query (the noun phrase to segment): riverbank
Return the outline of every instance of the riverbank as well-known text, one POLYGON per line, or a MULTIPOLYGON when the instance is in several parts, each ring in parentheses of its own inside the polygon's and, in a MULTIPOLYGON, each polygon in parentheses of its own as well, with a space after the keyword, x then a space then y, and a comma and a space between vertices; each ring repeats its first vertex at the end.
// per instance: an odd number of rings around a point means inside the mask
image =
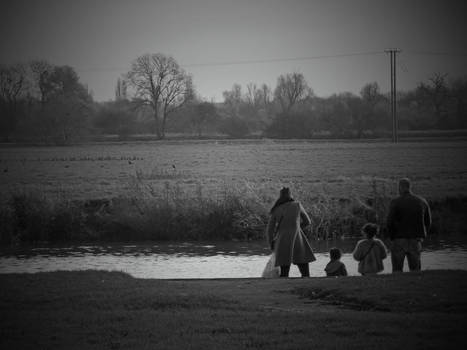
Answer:
MULTIPOLYGON (((221 195, 216 197, 203 195, 203 188, 199 187, 195 195, 180 186, 167 184, 162 192, 145 188, 138 181, 132 196, 124 196, 107 199, 77 200, 68 197, 52 198, 36 191, 11 193, 0 205, 0 246, 12 246, 32 244, 108 242, 177 241, 210 241, 214 240, 235 241, 263 240, 268 218, 268 194, 247 186, 243 188, 224 187, 221 195)), ((305 232, 309 239, 332 239, 361 236, 361 227, 368 221, 378 223, 381 228, 381 236, 385 236, 386 219, 391 198, 374 184, 372 197, 335 198, 322 194, 299 193, 299 197, 310 217, 313 225, 305 232)), ((429 200, 433 220, 430 235, 466 234, 467 220, 467 196, 460 196, 429 200)))
POLYGON ((78 145, 67 147, 19 147, 3 148, 0 158, 0 244, 9 246, 49 243, 156 241, 249 240, 264 239, 264 232, 270 209, 282 187, 289 187, 295 199, 300 200, 313 222, 309 237, 313 239, 329 239, 360 236, 361 226, 368 221, 375 221, 384 229, 390 200, 397 195, 397 179, 408 176, 413 182, 414 192, 427 198, 433 210, 433 226, 430 234, 441 236, 467 232, 467 171, 465 160, 467 145, 466 141, 444 142, 403 142, 396 144, 385 142, 308 142, 295 140, 177 142, 138 142, 78 145))
POLYGON ((364 277, 293 279, 150 280, 137 279, 119 272, 85 271, 0 275, 0 347, 7 349, 65 348, 70 349, 278 349, 363 349, 413 349, 437 349, 466 345, 465 329, 467 324, 467 271, 433 271, 364 277))

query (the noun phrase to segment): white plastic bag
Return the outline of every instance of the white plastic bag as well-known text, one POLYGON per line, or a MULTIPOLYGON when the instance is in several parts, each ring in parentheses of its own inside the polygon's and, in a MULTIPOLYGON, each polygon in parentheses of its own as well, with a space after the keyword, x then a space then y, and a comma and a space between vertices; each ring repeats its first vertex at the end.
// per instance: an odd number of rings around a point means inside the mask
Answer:
POLYGON ((264 278, 278 278, 280 275, 280 268, 279 266, 275 267, 275 259, 276 261, 275 253, 272 253, 263 271, 262 276, 264 278))

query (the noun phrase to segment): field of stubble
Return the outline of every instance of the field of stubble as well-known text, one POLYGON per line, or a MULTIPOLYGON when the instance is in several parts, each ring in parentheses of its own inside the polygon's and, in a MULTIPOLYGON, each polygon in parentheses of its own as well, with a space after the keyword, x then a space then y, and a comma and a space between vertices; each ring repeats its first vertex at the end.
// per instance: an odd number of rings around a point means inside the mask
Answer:
POLYGON ((429 198, 465 195, 467 191, 467 142, 434 142, 393 144, 378 142, 321 142, 260 140, 256 141, 206 141, 96 144, 62 147, 0 147, 0 189, 3 194, 19 189, 35 189, 47 194, 64 194, 73 198, 86 199, 122 196, 134 190, 134 182, 149 184, 155 189, 177 184, 184 192, 204 190, 208 194, 215 195, 229 187, 246 186, 273 199, 280 186, 284 185, 310 196, 321 193, 337 198, 348 198, 355 195, 365 196, 372 192, 375 185, 390 196, 396 194, 396 179, 406 176, 413 180, 415 191, 429 198))

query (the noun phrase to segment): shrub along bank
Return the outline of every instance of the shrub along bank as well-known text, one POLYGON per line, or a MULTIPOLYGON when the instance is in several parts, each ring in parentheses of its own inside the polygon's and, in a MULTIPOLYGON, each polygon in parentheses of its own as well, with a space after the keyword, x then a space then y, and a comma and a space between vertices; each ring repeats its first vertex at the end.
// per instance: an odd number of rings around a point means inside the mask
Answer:
MULTIPOLYGON (((52 199, 39 192, 25 192, 12 194, 0 204, 0 242, 4 245, 45 242, 65 242, 175 240, 249 240, 264 239, 264 231, 267 225, 269 205, 261 198, 267 198, 264 194, 253 193, 249 190, 235 188, 225 189, 217 196, 203 196, 201 191, 196 195, 189 194, 179 187, 167 185, 164 192, 156 191, 135 192, 132 196, 98 200, 73 200, 65 198, 52 199)), ((384 229, 390 198, 375 192, 371 198, 356 198, 350 199, 330 198, 323 195, 312 197, 300 196, 303 204, 312 219, 312 226, 305 232, 311 239, 326 239, 359 236, 361 226, 368 221, 377 222, 384 229)), ((430 234, 466 233, 467 228, 467 197, 458 197, 430 201, 433 215, 433 226, 430 234)))

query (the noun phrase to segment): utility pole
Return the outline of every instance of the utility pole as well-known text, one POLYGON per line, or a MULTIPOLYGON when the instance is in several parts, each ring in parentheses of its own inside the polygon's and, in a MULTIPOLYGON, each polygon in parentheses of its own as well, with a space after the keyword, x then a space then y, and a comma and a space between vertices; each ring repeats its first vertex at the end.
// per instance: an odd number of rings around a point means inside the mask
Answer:
POLYGON ((392 126, 392 137, 393 143, 398 143, 398 131, 397 110, 397 106, 396 102, 397 98, 396 91, 396 54, 402 51, 399 49, 391 48, 393 49, 386 49, 385 52, 390 54, 390 59, 391 93, 391 103, 390 101, 391 106, 392 126))

